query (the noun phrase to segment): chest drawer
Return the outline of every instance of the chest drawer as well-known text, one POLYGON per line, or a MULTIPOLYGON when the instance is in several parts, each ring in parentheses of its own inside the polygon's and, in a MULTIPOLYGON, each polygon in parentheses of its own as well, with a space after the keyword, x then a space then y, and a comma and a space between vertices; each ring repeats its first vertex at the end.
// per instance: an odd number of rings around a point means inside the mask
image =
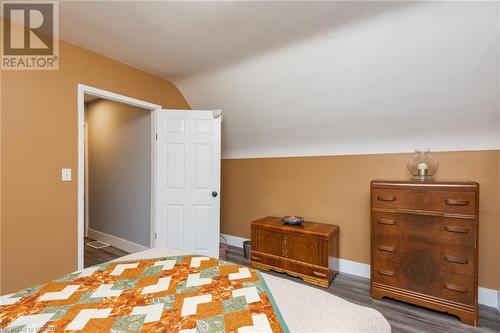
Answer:
POLYGON ((391 189, 378 189, 376 188, 372 190, 372 207, 384 209, 412 209, 441 212, 451 214, 460 214, 473 215, 477 213, 476 208, 476 203, 475 192, 469 191, 443 191, 421 190, 391 189))
POLYGON ((300 274, 309 276, 313 278, 320 279, 329 279, 330 277, 328 268, 309 265, 294 261, 290 261, 288 262, 287 263, 287 267, 289 271, 291 271, 296 272, 300 274))
POLYGON ((463 304, 472 305, 475 300, 475 289, 473 277, 433 270, 426 270, 410 266, 403 264, 386 261, 379 261, 373 264, 372 278, 373 282, 421 293, 463 304))
POLYGON ((417 241, 403 240, 392 238, 382 238, 373 240, 372 249, 375 263, 379 260, 388 261, 405 264, 405 265, 421 269, 437 271, 437 270, 470 276, 474 276, 475 262, 475 249, 466 247, 440 244, 431 244, 417 241))
POLYGON ((265 255, 267 254, 255 251, 251 251, 251 261, 255 262, 259 264, 262 264, 275 267, 279 269, 286 270, 287 268, 286 261, 280 259, 273 256, 265 255))
POLYGON ((371 218, 373 237, 377 239, 393 238, 398 239, 406 239, 434 243, 472 247, 476 247, 476 220, 472 219, 452 218, 437 216, 427 216, 389 213, 373 212, 371 218))

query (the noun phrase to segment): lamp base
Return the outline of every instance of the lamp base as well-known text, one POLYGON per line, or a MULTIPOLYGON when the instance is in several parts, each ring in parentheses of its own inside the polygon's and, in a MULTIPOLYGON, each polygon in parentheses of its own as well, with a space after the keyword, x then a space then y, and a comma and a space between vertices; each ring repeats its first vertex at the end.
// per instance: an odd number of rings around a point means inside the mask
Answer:
POLYGON ((412 179, 414 180, 427 181, 432 180, 433 177, 430 175, 415 175, 417 176, 413 176, 412 179))

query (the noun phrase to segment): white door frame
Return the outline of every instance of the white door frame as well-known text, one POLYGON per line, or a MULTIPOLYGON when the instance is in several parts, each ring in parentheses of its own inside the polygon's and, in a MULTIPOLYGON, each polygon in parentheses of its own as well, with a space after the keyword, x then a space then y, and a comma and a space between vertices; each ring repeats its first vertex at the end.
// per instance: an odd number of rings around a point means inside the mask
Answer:
POLYGON ((84 212, 84 237, 88 237, 89 219, 89 181, 88 177, 89 173, 88 148, 88 124, 84 122, 84 179, 84 205, 85 203, 84 212))
POLYGON ((77 236, 77 242, 78 246, 77 257, 78 270, 84 269, 84 232, 85 234, 84 217, 85 207, 84 203, 85 183, 84 179, 85 171, 84 146, 84 118, 85 106, 84 95, 87 94, 101 98, 127 104, 146 109, 151 110, 151 183, 150 232, 150 246, 154 247, 155 209, 156 192, 155 185, 155 166, 156 146, 155 142, 156 138, 156 115, 155 110, 162 109, 161 105, 151 103, 97 88, 78 83, 77 88, 77 109, 78 115, 77 119, 78 137, 78 160, 77 177, 78 186, 77 199, 78 203, 77 236))

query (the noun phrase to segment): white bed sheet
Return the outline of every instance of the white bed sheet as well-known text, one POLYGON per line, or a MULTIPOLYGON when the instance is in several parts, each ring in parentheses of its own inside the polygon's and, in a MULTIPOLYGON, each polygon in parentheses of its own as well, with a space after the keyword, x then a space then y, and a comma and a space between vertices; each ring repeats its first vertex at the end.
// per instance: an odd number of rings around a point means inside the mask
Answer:
MULTIPOLYGON (((382 333, 391 332, 390 324, 379 312, 373 309, 355 304, 322 290, 264 273, 262 274, 291 333, 320 333, 347 332, 352 333, 365 332, 382 333)), ((184 251, 172 249, 151 249, 117 258, 116 261, 127 260, 134 260, 191 254, 184 251)))

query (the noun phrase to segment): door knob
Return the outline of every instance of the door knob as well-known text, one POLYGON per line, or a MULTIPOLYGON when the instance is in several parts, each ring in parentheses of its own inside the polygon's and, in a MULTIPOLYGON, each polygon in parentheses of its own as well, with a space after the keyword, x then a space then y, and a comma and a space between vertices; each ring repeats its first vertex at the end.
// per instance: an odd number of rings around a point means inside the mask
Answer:
POLYGON ((212 197, 217 197, 218 194, 217 191, 213 191, 212 193, 212 197))

